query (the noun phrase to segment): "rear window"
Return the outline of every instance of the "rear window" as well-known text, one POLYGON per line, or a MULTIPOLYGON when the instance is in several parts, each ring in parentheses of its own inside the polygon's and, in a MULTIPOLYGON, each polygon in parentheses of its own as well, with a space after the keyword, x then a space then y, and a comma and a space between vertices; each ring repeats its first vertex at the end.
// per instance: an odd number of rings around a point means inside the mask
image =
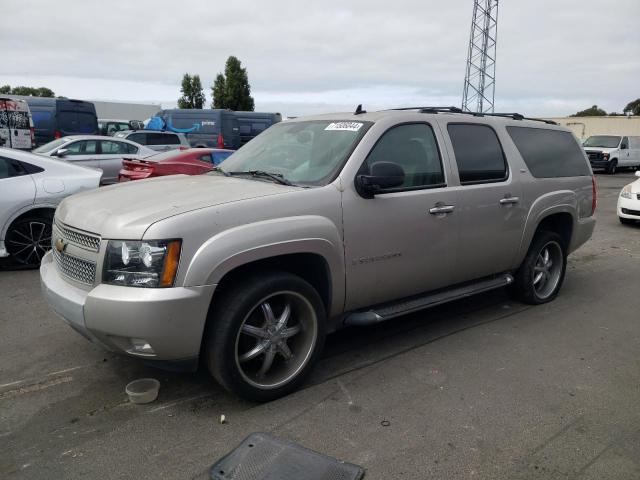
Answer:
MULTIPOLYGON (((144 133, 133 133, 125 137, 129 140, 143 145, 147 145, 147 135, 144 133)), ((114 136, 118 137, 122 136, 123 137, 127 135, 125 134, 117 134, 114 136)))
POLYGON ((571 133, 557 130, 521 127, 507 127, 508 132, 533 176, 537 178, 550 178, 591 175, 582 150, 571 133))
POLYGON ((83 134, 92 134, 96 133, 96 127, 97 125, 95 116, 89 113, 68 111, 62 111, 58 113, 57 122, 58 129, 64 132, 67 132, 83 134))
POLYGON ((35 129, 40 129, 47 130, 52 129, 52 114, 51 110, 38 110, 33 107, 31 111, 35 129))

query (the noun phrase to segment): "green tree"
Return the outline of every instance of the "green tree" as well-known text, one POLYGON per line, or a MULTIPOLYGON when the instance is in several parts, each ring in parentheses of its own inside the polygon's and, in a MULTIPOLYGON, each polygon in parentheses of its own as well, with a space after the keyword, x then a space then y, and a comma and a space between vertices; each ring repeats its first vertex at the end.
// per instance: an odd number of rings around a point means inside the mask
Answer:
POLYGON ((575 114, 571 115, 571 117, 575 117, 598 116, 605 116, 608 114, 604 110, 599 108, 597 105, 593 105, 593 106, 589 108, 582 111, 580 111, 575 114))
POLYGON ((227 108, 232 110, 249 111, 253 111, 255 107, 253 99, 246 69, 242 67, 240 60, 234 56, 230 56, 226 62, 224 75, 219 73, 212 88, 213 100, 212 106, 215 108, 227 108))
POLYGON ((215 109, 223 109, 227 108, 225 101, 226 88, 225 83, 225 78, 222 73, 218 73, 215 80, 214 84, 212 88, 212 102, 211 107, 215 109))
POLYGON ((205 98, 201 82, 199 75, 195 75, 191 76, 190 74, 186 73, 183 77, 181 88, 182 95, 178 100, 178 108, 183 109, 203 109, 205 98))
POLYGON ((45 97, 54 97, 55 95, 51 89, 44 87, 35 88, 31 87, 21 86, 17 86, 12 88, 10 85, 5 85, 0 88, 0 94, 9 94, 26 96, 45 97))
POLYGON ((631 114, 636 116, 640 116, 640 98, 628 103, 626 107, 623 110, 624 113, 630 112, 631 114))

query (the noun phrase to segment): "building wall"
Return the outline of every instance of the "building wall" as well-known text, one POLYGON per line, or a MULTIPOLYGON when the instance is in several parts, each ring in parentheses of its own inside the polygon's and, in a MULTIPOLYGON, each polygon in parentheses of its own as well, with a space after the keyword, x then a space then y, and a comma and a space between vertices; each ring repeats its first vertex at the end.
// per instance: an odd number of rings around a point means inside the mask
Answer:
POLYGON ((161 108, 161 104, 143 104, 119 102, 91 101, 94 103, 98 119, 99 118, 112 119, 139 120, 143 121, 155 115, 161 108))
POLYGON ((559 124, 567 127, 572 130, 579 139, 585 139, 592 135, 604 134, 640 136, 640 116, 608 116, 604 117, 574 117, 548 118, 559 124))

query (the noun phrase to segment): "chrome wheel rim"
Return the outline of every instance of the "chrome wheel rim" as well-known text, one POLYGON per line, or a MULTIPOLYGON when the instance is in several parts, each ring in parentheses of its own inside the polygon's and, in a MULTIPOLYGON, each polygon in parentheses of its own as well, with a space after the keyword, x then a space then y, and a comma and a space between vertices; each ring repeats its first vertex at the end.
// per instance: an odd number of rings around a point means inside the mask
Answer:
POLYGON ((533 271, 532 280, 533 285, 536 295, 541 299, 545 299, 552 295, 556 288, 560 280, 563 266, 563 255, 561 246, 556 241, 551 241, 544 245, 539 252, 537 256, 533 271))
POLYGON ((244 380, 253 386, 262 389, 272 389, 285 385, 297 376, 309 361, 315 347, 317 336, 317 315, 311 303, 300 294, 290 291, 282 291, 270 295, 257 302, 243 321, 236 338, 235 347, 235 358, 236 364, 244 380))
POLYGON ((8 233, 6 243, 7 248, 11 256, 20 263, 30 265, 35 265, 39 264, 43 256, 51 247, 51 243, 52 229, 50 224, 38 221, 29 221, 31 222, 22 223, 11 229, 8 233))

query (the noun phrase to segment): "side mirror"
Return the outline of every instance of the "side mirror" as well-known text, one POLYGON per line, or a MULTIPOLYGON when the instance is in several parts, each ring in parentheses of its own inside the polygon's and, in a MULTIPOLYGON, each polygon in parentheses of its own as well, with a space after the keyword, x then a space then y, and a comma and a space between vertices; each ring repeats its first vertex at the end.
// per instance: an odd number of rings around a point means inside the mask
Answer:
POLYGON ((59 157, 63 157, 67 155, 69 151, 68 149, 62 148, 63 149, 58 149, 55 154, 55 156, 59 157))
POLYGON ((403 168, 397 164, 389 162, 376 162, 371 166, 369 175, 357 175, 355 183, 356 189, 361 196, 368 199, 372 198, 382 190, 401 186, 404 182, 405 176, 403 168))
POLYGON ((640 177, 640 170, 636 170, 635 175, 636 177, 640 177))

